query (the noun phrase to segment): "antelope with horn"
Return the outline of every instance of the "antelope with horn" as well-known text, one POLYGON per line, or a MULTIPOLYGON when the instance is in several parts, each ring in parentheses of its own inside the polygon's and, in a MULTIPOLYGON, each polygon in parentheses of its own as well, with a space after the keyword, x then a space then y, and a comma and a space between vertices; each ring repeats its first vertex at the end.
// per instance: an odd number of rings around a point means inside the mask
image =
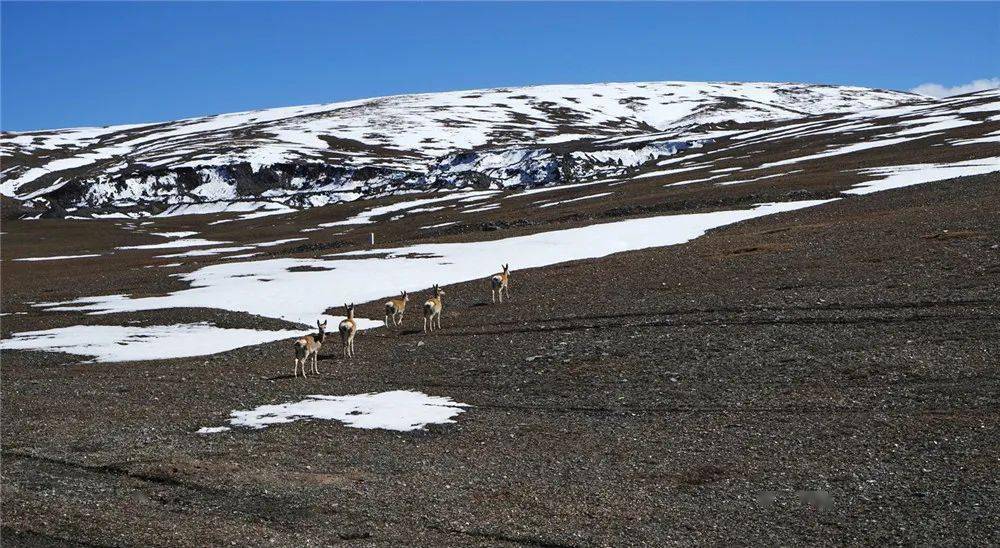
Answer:
POLYGON ((349 305, 345 304, 344 307, 347 314, 347 318, 341 321, 339 325, 339 331, 343 348, 343 353, 345 357, 354 357, 354 338, 357 328, 357 324, 354 318, 354 313, 355 307, 353 303, 349 305))
POLYGON ((400 298, 391 299, 385 303, 385 324, 388 328, 391 317, 392 325, 396 326, 401 324, 403 315, 408 301, 408 293, 402 290, 400 298))
POLYGON ((294 345, 295 359, 295 366, 293 372, 293 377, 297 377, 299 366, 301 365, 303 377, 307 378, 306 369, 306 362, 311 359, 313 373, 319 374, 317 362, 319 352, 321 348, 326 335, 325 330, 328 321, 322 321, 317 320, 318 333, 307 335, 295 341, 294 345))
POLYGON ((491 294, 493 303, 496 303, 499 295, 499 303, 503 302, 504 291, 509 299, 510 298, 509 291, 510 273, 509 264, 504 264, 502 267, 502 271, 494 275, 490 278, 491 288, 491 294))
POLYGON ((446 294, 436 283, 433 288, 434 296, 427 300, 424 304, 423 310, 424 318, 424 333, 428 333, 428 320, 431 332, 434 328, 435 318, 437 319, 437 328, 441 329, 441 315, 443 308, 442 296, 446 294))

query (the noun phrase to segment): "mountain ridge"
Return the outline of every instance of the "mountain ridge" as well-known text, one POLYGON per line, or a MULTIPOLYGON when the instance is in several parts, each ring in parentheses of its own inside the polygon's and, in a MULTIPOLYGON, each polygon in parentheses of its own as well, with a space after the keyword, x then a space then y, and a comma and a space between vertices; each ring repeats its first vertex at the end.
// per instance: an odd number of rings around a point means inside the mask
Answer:
POLYGON ((293 108, 327 107, 337 105, 409 97, 433 96, 444 94, 457 94, 504 90, 591 86, 620 85, 683 84, 737 84, 847 88, 913 96, 917 100, 930 100, 936 97, 909 91, 903 91, 886 88, 821 83, 764 81, 740 81, 648 80, 646 81, 616 81, 563 84, 546 84, 515 86, 501 86, 442 91, 435 91, 393 94, 289 106, 268 106, 251 109, 185 116, 181 118, 150 121, 107 124, 102 125, 86 124, 61 127, 18 130, 0 130, 0 135, 19 135, 80 130, 113 130, 117 131, 211 118, 219 116, 248 114, 278 109, 293 108))
POLYGON ((10 133, 0 136, 0 152, 4 165, 0 193, 61 217, 63 210, 82 209, 104 211, 126 209, 155 212, 176 204, 231 200, 265 199, 294 207, 308 207, 402 191, 465 186, 533 186, 569 182, 600 174, 608 168, 635 160, 635 150, 676 150, 708 143, 720 129, 811 116, 860 111, 925 101, 911 93, 846 86, 754 82, 636 82, 499 88, 390 96, 323 104, 273 108, 147 124, 10 133), (526 148, 528 156, 559 156, 529 175, 519 163, 503 162, 526 148), (493 175, 474 168, 454 169, 460 158, 492 166, 493 175), (586 150, 602 152, 600 162, 592 154, 582 159, 587 168, 565 155, 586 150), (600 142, 629 137, 639 140, 614 147, 600 142))

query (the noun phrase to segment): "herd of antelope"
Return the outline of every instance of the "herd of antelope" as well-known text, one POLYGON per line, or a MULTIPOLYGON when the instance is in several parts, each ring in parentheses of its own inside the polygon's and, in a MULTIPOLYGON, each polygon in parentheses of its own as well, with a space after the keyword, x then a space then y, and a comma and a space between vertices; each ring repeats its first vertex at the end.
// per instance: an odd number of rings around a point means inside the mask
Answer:
MULTIPOLYGON (((318 332, 297 339, 294 344, 294 353, 295 357, 293 375, 297 378, 300 367, 304 379, 307 375, 306 366, 311 361, 312 374, 319 374, 317 362, 319 352, 326 337, 327 321, 317 321, 318 332)), ((432 296, 425 301, 423 307, 423 332, 426 334, 441 328, 441 317, 444 305, 442 298, 446 293, 436 283, 432 289, 432 296)), ((357 324, 354 318, 355 307, 353 303, 343 305, 347 317, 339 323, 338 329, 342 345, 343 357, 354 357, 354 339, 357 329, 357 324)), ((408 292, 403 291, 400 297, 391 299, 385 303, 385 327, 402 325, 403 317, 409 298, 408 292)), ((492 301, 503 303, 504 295, 510 298, 509 288, 510 276, 509 264, 503 264, 502 271, 489 277, 492 301)))

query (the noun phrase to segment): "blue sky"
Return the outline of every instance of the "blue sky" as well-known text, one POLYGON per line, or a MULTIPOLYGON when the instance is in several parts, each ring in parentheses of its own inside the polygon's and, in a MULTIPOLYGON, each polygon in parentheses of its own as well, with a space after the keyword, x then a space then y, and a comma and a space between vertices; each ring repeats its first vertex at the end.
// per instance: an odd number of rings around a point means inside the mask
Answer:
POLYGON ((839 83, 907 90, 927 82, 951 87, 978 79, 1000 77, 1000 3, 771 4, 689 3, 374 3, 358 4, 336 3, 1 3, 2 26, 2 96, 0 128, 16 130, 156 121, 267 107, 296 105, 401 93, 534 84, 648 80, 740 80, 839 83))

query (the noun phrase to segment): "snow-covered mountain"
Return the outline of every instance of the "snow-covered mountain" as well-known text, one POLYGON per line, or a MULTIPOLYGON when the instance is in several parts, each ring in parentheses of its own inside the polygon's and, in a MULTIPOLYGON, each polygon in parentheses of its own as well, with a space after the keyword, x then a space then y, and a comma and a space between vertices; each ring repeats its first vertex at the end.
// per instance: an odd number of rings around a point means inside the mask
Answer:
POLYGON ((648 82, 526 87, 396 96, 319 105, 280 108, 148 124, 2 134, 0 141, 2 176, 0 194, 61 214, 66 210, 88 213, 124 208, 158 211, 180 204, 246 200, 265 200, 300 207, 419 189, 464 186, 538 186, 596 176, 708 143, 720 131, 746 124, 859 111, 922 101, 921 97, 906 93, 846 86, 757 83, 648 82))

